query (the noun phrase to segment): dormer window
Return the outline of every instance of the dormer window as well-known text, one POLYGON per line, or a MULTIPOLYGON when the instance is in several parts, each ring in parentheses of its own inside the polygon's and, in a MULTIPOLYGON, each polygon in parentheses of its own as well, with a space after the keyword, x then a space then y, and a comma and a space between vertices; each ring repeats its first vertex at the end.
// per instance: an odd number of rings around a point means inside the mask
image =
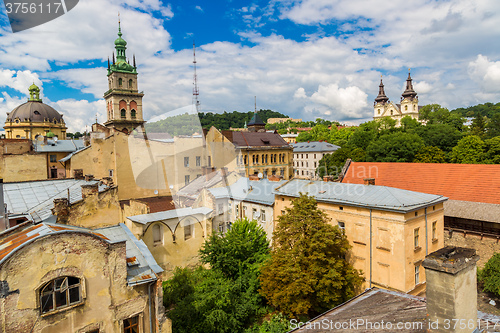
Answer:
POLYGON ((36 110, 34 112, 35 115, 40 115, 40 112, 36 110))

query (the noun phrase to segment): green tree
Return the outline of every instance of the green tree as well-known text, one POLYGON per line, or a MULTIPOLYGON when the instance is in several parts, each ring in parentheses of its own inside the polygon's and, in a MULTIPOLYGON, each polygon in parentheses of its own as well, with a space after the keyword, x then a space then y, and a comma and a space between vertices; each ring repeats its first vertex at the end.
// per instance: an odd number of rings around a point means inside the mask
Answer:
POLYGON ((461 139, 456 146, 452 150, 450 159, 452 163, 477 164, 482 162, 484 152, 485 144, 479 136, 470 135, 461 139))
POLYGON ((412 162, 416 154, 424 145, 424 141, 416 134, 402 132, 404 133, 395 133, 382 135, 379 139, 371 142, 366 149, 366 160, 370 162, 412 162))
POLYGON ((317 206, 315 199, 301 193, 299 198, 293 200, 291 208, 286 208, 286 213, 278 217, 278 222, 273 238, 273 247, 271 259, 261 268, 261 292, 274 307, 288 315, 307 315, 311 317, 345 301, 353 297, 360 286, 363 279, 346 259, 350 248, 347 238, 342 230, 329 224, 329 219, 317 206))
POLYGON ((483 284, 483 290, 493 293, 500 297, 500 253, 496 253, 488 260, 484 267, 479 273, 479 279, 483 284))
POLYGON ((492 118, 487 121, 486 128, 487 136, 490 138, 500 136, 500 113, 498 113, 494 115, 493 114, 492 118))
POLYGON ((366 151, 367 148, 371 141, 375 140, 378 136, 379 126, 380 126, 379 122, 375 121, 368 121, 370 122, 362 123, 357 129, 354 133, 350 136, 347 144, 350 146, 358 147, 366 151))
POLYGON ((471 134, 479 136, 480 138, 484 138, 486 133, 486 126, 485 117, 478 115, 472 121, 472 123, 470 127, 471 134))
POLYGON ((271 316, 270 320, 265 320, 262 324, 253 327, 245 331, 245 333, 282 333, 287 332, 292 328, 289 321, 283 314, 279 313, 271 316))
POLYGON ((438 123, 443 124, 449 124, 460 130, 462 130, 464 126, 464 118, 458 113, 452 113, 447 109, 442 107, 438 104, 430 104, 422 107, 419 111, 419 116, 421 120, 425 120, 429 124, 434 124, 438 123))
POLYGON ((493 138, 485 140, 485 152, 483 157, 483 161, 484 163, 493 164, 500 164, 500 136, 498 136, 493 138))
POLYGON ((415 163, 445 163, 446 161, 446 156, 444 152, 440 149, 438 147, 428 146, 423 146, 417 153, 413 161, 415 163))
POLYGON ((433 146, 437 147, 446 152, 450 152, 456 145, 463 135, 458 129, 453 126, 449 124, 436 123, 434 124, 429 124, 418 129, 418 133, 424 141, 427 146, 433 146))
POLYGON ((338 177, 338 176, 346 162, 349 157, 352 161, 359 162, 364 161, 366 155, 364 151, 360 148, 352 147, 343 147, 330 154, 325 154, 321 160, 320 160, 317 168, 317 172, 320 177, 322 177, 326 175, 338 177))

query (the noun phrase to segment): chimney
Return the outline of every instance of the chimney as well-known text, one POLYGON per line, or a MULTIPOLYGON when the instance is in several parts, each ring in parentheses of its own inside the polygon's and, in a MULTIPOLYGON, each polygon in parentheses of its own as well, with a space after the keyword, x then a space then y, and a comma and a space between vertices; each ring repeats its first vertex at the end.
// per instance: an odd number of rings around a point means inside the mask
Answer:
POLYGON ((48 144, 48 140, 47 136, 44 136, 44 139, 43 144, 46 145, 48 144))
POLYGON ((75 180, 83 180, 83 178, 84 180, 83 169, 74 169, 73 172, 73 176, 75 180))
POLYGON ((3 180, 4 179, 0 178, 0 231, 6 230, 8 227, 7 222, 9 221, 6 219, 5 212, 4 196, 3 189, 3 180))
POLYGON ((375 185, 375 178, 367 178, 363 179, 364 181, 364 185, 375 185))
POLYGON ((98 193, 98 183, 94 183, 96 184, 82 185, 81 186, 82 194, 82 198, 84 199, 89 196, 94 195, 98 193))
POLYGON ((57 216, 57 223, 67 224, 68 217, 69 213, 69 202, 68 198, 57 198, 55 199, 54 200, 54 206, 53 211, 52 209, 53 214, 57 216))
POLYGON ((222 177, 227 177, 228 173, 228 169, 227 167, 223 167, 219 170, 221 170, 221 173, 222 177))
POLYGON ((430 332, 442 332, 471 333, 474 329, 477 323, 477 298, 476 263, 479 259, 475 249, 447 246, 428 255, 421 265, 425 268, 426 280, 427 312, 429 320, 429 324, 430 332), (447 322, 454 323, 458 318, 459 322, 467 323, 465 328, 461 325, 451 325, 445 329, 443 323, 447 322), (469 323, 474 323, 474 328, 469 327, 469 323))
POLYGON ((90 181, 94 180, 94 176, 90 174, 89 175, 85 175, 85 181, 90 181))

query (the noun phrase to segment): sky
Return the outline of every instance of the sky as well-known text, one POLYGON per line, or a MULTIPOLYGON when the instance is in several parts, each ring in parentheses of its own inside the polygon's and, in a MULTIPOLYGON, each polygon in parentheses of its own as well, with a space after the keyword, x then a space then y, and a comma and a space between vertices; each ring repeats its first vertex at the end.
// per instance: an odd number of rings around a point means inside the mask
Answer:
POLYGON ((6 113, 27 100, 29 87, 33 82, 41 87, 43 101, 62 113, 70 132, 83 131, 95 121, 104 122, 106 115, 103 94, 108 89, 106 74, 107 60, 113 53, 120 14, 123 37, 127 42, 127 55, 130 59, 135 53, 139 75, 139 90, 144 91, 143 108, 145 120, 189 106, 193 101, 193 40, 196 44, 197 72, 201 112, 253 111, 255 95, 257 108, 278 111, 291 117, 312 120, 318 117, 350 124, 358 124, 372 119, 374 102, 382 75, 387 97, 398 103, 410 68, 420 105, 436 103, 451 109, 489 102, 498 103, 500 98, 500 3, 496 0, 400 0, 384 1, 362 0, 281 0, 261 1, 229 0, 225 1, 97 0, 81 0, 74 8, 58 18, 36 27, 13 34, 4 7, 0 7, 0 123, 5 121, 6 113))

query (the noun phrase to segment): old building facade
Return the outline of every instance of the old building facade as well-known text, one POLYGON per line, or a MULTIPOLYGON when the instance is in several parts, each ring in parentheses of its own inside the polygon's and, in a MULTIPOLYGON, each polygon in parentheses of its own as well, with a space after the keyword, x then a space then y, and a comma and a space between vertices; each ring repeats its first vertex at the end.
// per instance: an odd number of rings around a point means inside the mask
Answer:
POLYGON ((312 142, 301 142, 292 144, 293 150, 293 156, 294 178, 307 179, 312 179, 317 180, 319 177, 317 172, 317 168, 320 167, 319 162, 325 154, 330 154, 340 148, 340 147, 327 142, 319 141, 312 142))

